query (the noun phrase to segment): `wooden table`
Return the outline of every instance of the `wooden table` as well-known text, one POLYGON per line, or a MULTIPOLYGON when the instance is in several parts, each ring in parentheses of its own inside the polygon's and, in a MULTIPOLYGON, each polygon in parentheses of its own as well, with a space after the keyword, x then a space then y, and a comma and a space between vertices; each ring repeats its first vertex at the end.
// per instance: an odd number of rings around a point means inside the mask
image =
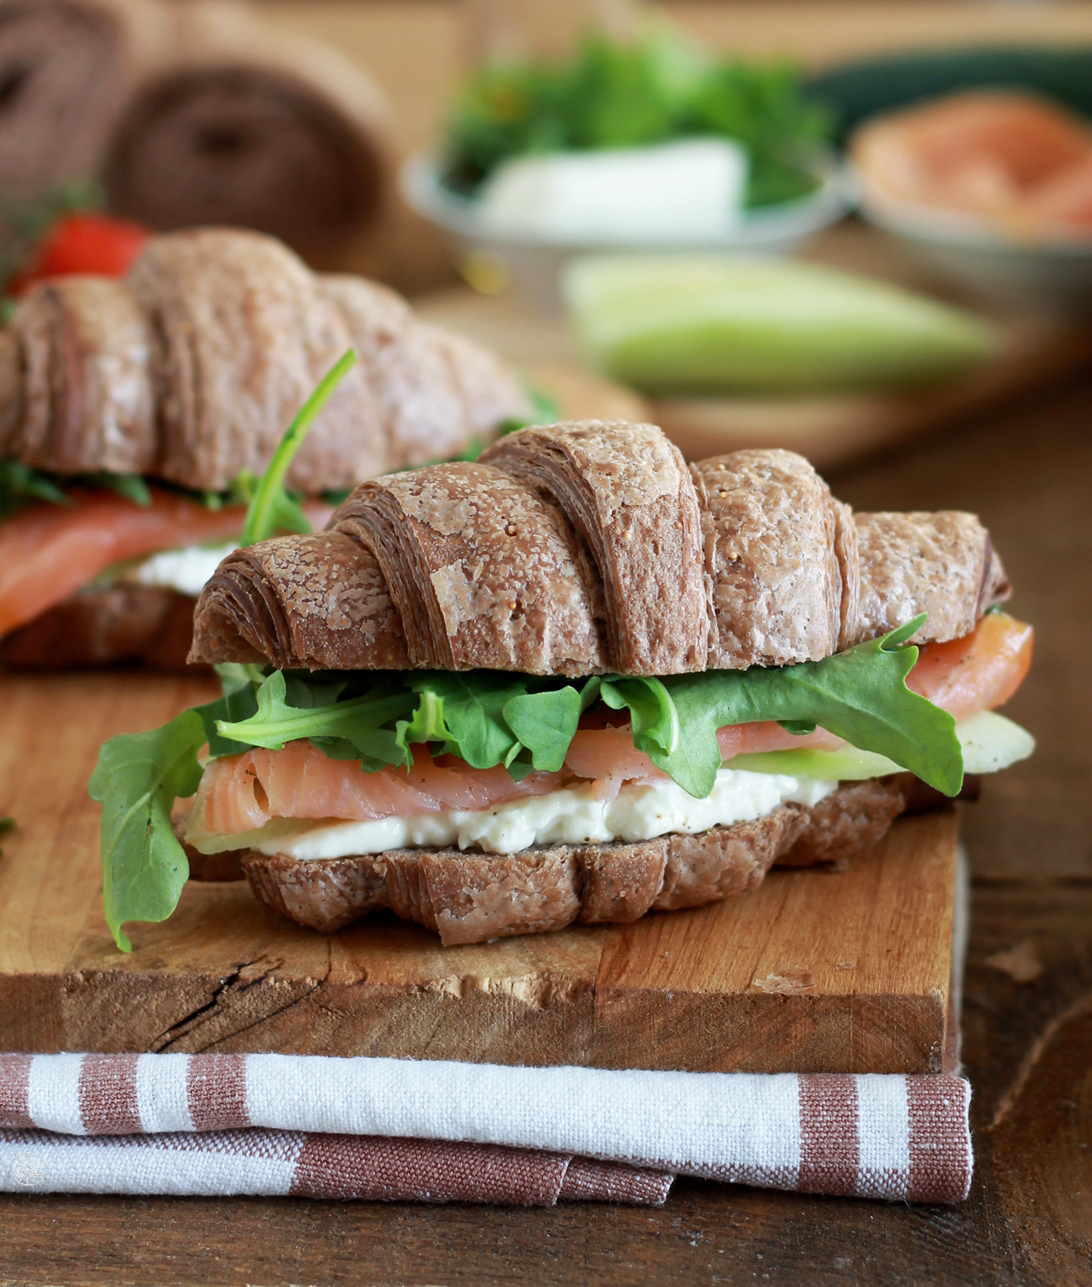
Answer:
POLYGON ((1036 665, 1010 711, 1041 739, 1037 757, 991 782, 979 804, 967 812, 965 835, 974 869, 973 916, 964 1016, 966 1066, 976 1091, 972 1111, 978 1162, 971 1198, 958 1208, 912 1208, 863 1201, 811 1198, 681 1181, 662 1210, 573 1205, 535 1211, 253 1199, 231 1201, 18 1196, 0 1200, 0 1283, 126 1284, 439 1283, 851 1283, 1092 1283, 1092 681, 1089 676, 1092 596, 1092 376, 1083 381, 834 480, 839 495, 860 508, 971 508, 984 515, 1018 589, 1013 610, 1038 624, 1036 665))
MULTIPOLYGON (((964 1012, 965 1060, 972 1082, 977 1171, 970 1199, 956 1208, 908 1208, 855 1200, 812 1198, 681 1181, 662 1210, 569 1205, 538 1211, 253 1199, 233 1201, 20 1196, 0 1198, 0 1287, 12 1284, 258 1284, 611 1283, 974 1284, 1092 1284, 1092 688, 1088 639, 1092 626, 1092 377, 836 480, 839 495, 860 508, 970 508, 983 513, 1019 591, 1013 608, 1039 627, 1037 664, 1011 711, 1041 739, 1037 757, 1002 776, 967 815, 965 834, 974 870, 972 927, 964 1012)), ((672 13, 708 39, 751 51, 791 52, 813 65, 877 48, 1033 36, 1045 42, 1088 37, 1092 6, 953 6, 940 0, 901 5, 783 2, 778 5, 675 3, 672 13)), ((331 0, 266 0, 275 21, 332 39, 375 72, 396 103, 405 147, 428 137, 458 72, 459 46, 455 6, 435 0, 351 6, 331 0)), ((407 231, 401 284, 419 289, 446 280, 440 248, 416 227, 407 231)))

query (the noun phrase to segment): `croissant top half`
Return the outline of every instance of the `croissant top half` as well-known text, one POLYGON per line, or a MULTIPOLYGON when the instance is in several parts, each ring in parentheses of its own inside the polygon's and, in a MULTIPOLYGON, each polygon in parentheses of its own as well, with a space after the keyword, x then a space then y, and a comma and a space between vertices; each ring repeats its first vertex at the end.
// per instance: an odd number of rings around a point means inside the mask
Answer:
POLYGON ((402 297, 361 277, 314 275, 295 254, 270 236, 240 230, 202 229, 152 237, 124 280, 91 276, 61 277, 36 284, 24 298, 8 331, 0 333, 0 457, 63 473, 103 471, 146 474, 201 490, 226 490, 241 471, 262 472, 292 418, 325 373, 349 347, 360 356, 316 422, 292 466, 288 484, 306 492, 352 487, 359 479, 411 464, 460 454, 474 438, 489 438, 502 420, 528 416, 527 398, 516 378, 487 350, 420 322, 402 297))
POLYGON ((968 634, 984 611, 1009 595, 1008 581, 986 531, 974 515, 958 512, 856 514, 838 501, 804 458, 784 450, 747 450, 687 465, 660 429, 649 424, 578 422, 520 431, 494 443, 475 464, 441 464, 360 484, 319 534, 272 539, 228 555, 200 596, 191 661, 253 661, 315 669, 488 668, 538 674, 578 675, 601 672, 648 675, 792 664, 822 658, 928 612, 915 642, 948 640, 968 634))

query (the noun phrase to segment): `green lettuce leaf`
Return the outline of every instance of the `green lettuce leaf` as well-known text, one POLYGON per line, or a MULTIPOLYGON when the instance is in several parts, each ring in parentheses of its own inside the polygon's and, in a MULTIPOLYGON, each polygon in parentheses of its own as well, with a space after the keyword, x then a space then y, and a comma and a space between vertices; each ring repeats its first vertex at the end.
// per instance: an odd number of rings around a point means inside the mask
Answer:
POLYGON ((8 517, 35 500, 62 506, 74 505, 74 499, 64 488, 74 486, 113 491, 140 507, 151 505, 151 494, 145 480, 139 475, 101 472, 64 475, 36 470, 20 462, 12 460, 0 460, 0 519, 8 517))
POLYGON ((663 682, 677 710, 681 734, 674 753, 650 745, 649 757, 690 794, 701 799, 710 793, 722 761, 715 733, 722 726, 770 720, 782 721, 791 731, 804 733, 819 725, 862 750, 875 752, 901 765, 948 796, 958 795, 963 780, 962 756, 952 716, 906 687, 905 678, 917 660, 918 648, 904 643, 924 622, 924 614, 879 639, 869 641, 822 660, 780 668, 719 671, 668 677, 663 682))
POLYGON ((102 803, 101 840, 104 909, 108 925, 118 946, 127 953, 132 947, 121 926, 128 921, 159 922, 173 913, 189 873, 188 860, 172 829, 170 815, 175 799, 195 793, 202 773, 196 754, 206 738, 199 712, 191 709, 151 732, 116 736, 103 744, 89 787, 91 798, 102 803))

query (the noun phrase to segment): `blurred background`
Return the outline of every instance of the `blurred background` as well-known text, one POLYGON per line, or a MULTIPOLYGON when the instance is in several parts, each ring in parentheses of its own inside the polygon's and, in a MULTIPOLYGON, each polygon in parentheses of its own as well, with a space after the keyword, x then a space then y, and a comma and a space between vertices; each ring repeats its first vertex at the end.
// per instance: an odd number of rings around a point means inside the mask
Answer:
POLYGON ((285 240, 315 267, 363 272, 410 294, 426 317, 492 345, 571 414, 655 417, 692 457, 752 444, 793 446, 826 468, 1001 402, 1083 364, 1092 353, 1092 4, 929 0, 661 0, 252 0, 4 0, 0 5, 0 231, 8 306, 35 277, 67 271, 123 271, 147 231, 214 223, 255 227, 285 240))

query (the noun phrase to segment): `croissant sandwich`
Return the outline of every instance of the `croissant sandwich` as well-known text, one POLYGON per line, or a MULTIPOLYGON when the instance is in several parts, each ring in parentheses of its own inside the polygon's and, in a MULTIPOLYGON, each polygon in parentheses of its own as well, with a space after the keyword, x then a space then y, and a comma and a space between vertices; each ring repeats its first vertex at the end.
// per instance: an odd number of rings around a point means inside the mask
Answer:
POLYGON ((489 440, 504 420, 528 421, 530 410, 522 386, 488 351, 419 322, 399 295, 358 277, 313 275, 291 251, 270 237, 245 231, 210 229, 152 237, 124 280, 78 275, 44 281, 29 291, 0 341, 0 659, 14 665, 53 666, 140 659, 169 667, 183 664, 191 640, 193 599, 241 531, 249 482, 267 466, 286 424, 339 356, 352 346, 360 359, 330 399, 292 465, 288 485, 309 500, 309 521, 320 526, 333 510, 329 497, 343 495, 362 478, 430 460, 454 457, 489 440))
POLYGON ((476 462, 437 465, 361 483, 319 533, 266 540, 225 557, 197 601, 192 659, 220 665, 225 696, 150 733, 121 737, 104 746, 91 791, 102 802, 106 914, 120 945, 124 920, 162 920, 176 903, 187 875, 246 878, 258 899, 304 925, 331 932, 380 907, 435 930, 447 946, 698 905, 752 889, 774 862, 804 864, 850 857, 872 846, 901 811, 962 790, 965 773, 991 772, 1031 753, 1031 736, 991 710, 1011 696, 1029 666, 1033 632, 997 609, 1010 588, 986 530, 970 513, 853 514, 801 457, 782 450, 741 451, 688 466, 656 426, 585 421, 523 430, 496 441, 476 462), (175 797, 196 796, 175 837, 169 815, 175 797))

